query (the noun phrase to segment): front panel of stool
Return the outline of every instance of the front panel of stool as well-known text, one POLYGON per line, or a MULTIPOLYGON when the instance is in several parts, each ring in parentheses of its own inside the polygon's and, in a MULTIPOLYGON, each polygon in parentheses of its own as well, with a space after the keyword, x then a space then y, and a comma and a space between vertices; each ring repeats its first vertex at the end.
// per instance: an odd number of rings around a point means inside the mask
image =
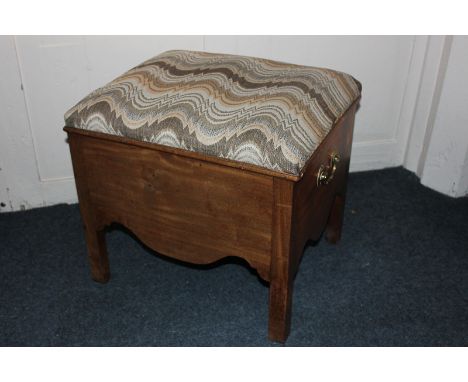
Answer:
POLYGON ((335 196, 339 194, 343 196, 346 190, 346 186, 351 150, 356 105, 355 103, 339 121, 315 152, 308 164, 303 177, 295 186, 294 195, 294 214, 295 224, 294 235, 297 248, 301 252, 308 240, 318 240, 326 225, 335 196))
POLYGON ((86 184, 91 202, 102 220, 109 224, 116 221, 128 228, 143 242, 154 250, 164 255, 196 264, 207 264, 228 256, 236 256, 245 259, 265 280, 269 280, 271 241, 272 209, 273 198, 271 177, 169 153, 68 132, 70 137, 81 152, 81 166, 85 166, 86 184))

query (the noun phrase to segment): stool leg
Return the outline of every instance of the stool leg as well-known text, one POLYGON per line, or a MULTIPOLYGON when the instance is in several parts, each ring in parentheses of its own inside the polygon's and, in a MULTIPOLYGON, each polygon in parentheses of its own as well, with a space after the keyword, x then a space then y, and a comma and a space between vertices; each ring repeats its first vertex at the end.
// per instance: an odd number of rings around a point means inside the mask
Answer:
POLYGON ((281 342, 285 342, 289 334, 290 329, 294 271, 293 270, 293 261, 292 257, 293 253, 292 223, 293 199, 293 183, 289 181, 278 179, 274 179, 274 202, 272 236, 272 246, 270 270, 269 313, 269 336, 270 340, 281 342))
POLYGON ((101 283, 106 283, 110 277, 110 273, 108 257, 105 241, 105 233, 103 229, 99 230, 94 229, 85 223, 85 234, 88 252, 88 257, 92 279, 101 283))
POLYGON ((342 227, 343 223, 348 177, 349 173, 349 158, 351 147, 351 143, 349 140, 345 155, 348 159, 344 161, 342 169, 343 168, 344 173, 342 177, 340 177, 340 182, 337 186, 336 193, 326 227, 325 232, 325 236, 328 242, 334 244, 338 243, 341 238, 342 227))
POLYGON ((110 278, 110 274, 108 258, 105 241, 105 227, 100 220, 96 210, 93 205, 92 200, 89 194, 87 185, 88 177, 81 145, 81 137, 69 137, 69 141, 75 179, 81 215, 84 226, 85 235, 88 252, 88 258, 91 270, 92 277, 95 281, 103 283, 107 282, 110 278))
POLYGON ((281 269, 280 274, 270 281, 269 302, 269 340, 285 343, 290 331, 292 305, 293 283, 291 272, 287 268, 289 267, 284 263, 276 265, 281 269))
POLYGON ((345 197, 341 195, 336 195, 334 200, 328 222, 326 228, 326 233, 325 231, 327 241, 333 244, 335 244, 340 240, 343 222, 345 202, 345 197))
POLYGON ((336 178, 339 182, 336 186, 336 192, 334 200, 325 231, 325 236, 328 242, 334 244, 338 243, 341 238, 345 204, 348 178, 349 174, 350 159, 352 144, 352 139, 354 124, 354 116, 350 126, 346 133, 346 142, 345 147, 342 153, 342 159, 340 165, 340 171, 344 171, 336 178))

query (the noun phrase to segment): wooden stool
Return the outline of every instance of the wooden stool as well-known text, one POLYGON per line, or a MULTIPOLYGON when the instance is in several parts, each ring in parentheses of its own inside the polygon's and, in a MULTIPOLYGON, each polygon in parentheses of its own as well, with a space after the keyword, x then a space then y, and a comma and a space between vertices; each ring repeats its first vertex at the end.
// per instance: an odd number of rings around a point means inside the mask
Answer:
POLYGON ((162 254, 191 263, 207 264, 227 256, 237 256, 246 260, 270 286, 269 339, 284 342, 289 335, 293 282, 307 240, 318 240, 324 230, 329 241, 335 243, 340 239, 355 113, 361 90, 359 82, 349 75, 327 69, 302 66, 249 57, 186 51, 168 51, 132 69, 105 86, 93 92, 66 113, 65 118, 81 212, 84 225, 92 276, 97 282, 107 282, 110 275, 104 235, 105 228, 116 221, 134 232, 147 246, 162 254))

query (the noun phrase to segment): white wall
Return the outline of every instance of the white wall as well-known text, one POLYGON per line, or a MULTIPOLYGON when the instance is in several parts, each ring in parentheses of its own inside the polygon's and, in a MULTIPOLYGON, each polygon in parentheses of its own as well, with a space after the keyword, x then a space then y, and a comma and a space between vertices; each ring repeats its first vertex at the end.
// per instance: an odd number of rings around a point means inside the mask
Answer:
POLYGON ((0 166, 0 197, 5 206, 0 211, 16 210, 64 202, 76 202, 77 198, 66 135, 62 130, 64 112, 89 92, 111 80, 124 71, 161 51, 180 48, 193 49, 203 49, 203 38, 198 36, 132 37, 78 37, 0 36, 0 52, 2 59, 0 70, 0 166))
POLYGON ((421 179, 421 183, 431 188, 447 195, 456 197, 468 194, 468 36, 432 36, 428 42, 427 52, 421 82, 417 106, 414 113, 414 119, 408 144, 406 157, 404 163, 405 167, 415 172, 421 179))
POLYGON ((462 196, 468 193, 468 36, 458 36, 448 42, 450 49, 449 55, 446 65, 445 74, 433 126, 428 144, 426 157, 421 176, 421 183, 436 190, 451 196, 462 196))
MULTIPOLYGON (((165 50, 181 48, 252 55, 309 65, 329 67, 352 74, 363 83, 363 96, 357 116, 351 166, 352 171, 391 167, 420 161, 419 136, 427 137, 427 124, 420 111, 434 110, 425 90, 437 88, 440 58, 446 45, 444 38, 429 38, 425 36, 222 36, 172 36, 130 37, 108 36, 104 37, 52 36, 47 37, 31 36, 0 36, 0 52, 2 59, 0 70, 0 201, 6 204, 0 211, 34 207, 62 202, 77 202, 66 136, 62 130, 64 112, 93 89, 104 84, 134 65, 165 50), (420 129, 411 129, 419 123, 420 129)), ((434 124, 433 133, 444 123, 446 118, 434 124)), ((444 116, 452 113, 449 102, 444 110, 444 116)), ((462 65, 454 65, 453 72, 461 71, 462 65)))

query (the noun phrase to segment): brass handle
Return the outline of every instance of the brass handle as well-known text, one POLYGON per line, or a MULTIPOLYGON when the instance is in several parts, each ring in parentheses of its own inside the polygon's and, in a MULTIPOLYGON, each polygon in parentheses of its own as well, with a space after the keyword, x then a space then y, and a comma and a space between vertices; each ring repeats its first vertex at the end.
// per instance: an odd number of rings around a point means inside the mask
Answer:
POLYGON ((328 165, 321 165, 318 172, 317 177, 317 186, 330 184, 329 183, 333 180, 337 167, 338 162, 339 163, 340 159, 339 155, 337 153, 334 153, 330 154, 330 160, 328 165))

